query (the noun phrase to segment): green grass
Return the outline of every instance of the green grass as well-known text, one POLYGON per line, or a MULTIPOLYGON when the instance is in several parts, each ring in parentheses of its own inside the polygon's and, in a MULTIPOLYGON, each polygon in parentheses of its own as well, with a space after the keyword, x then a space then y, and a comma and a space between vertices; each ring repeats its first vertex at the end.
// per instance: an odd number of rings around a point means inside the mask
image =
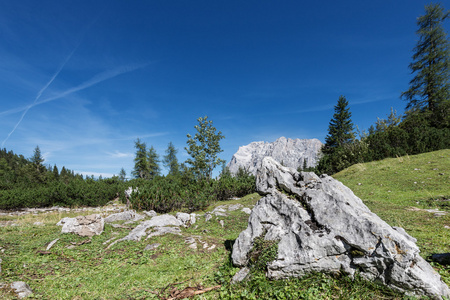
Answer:
MULTIPOLYGON (((230 213, 228 217, 217 217, 206 223, 202 212, 198 212, 197 224, 182 230, 182 235, 168 235, 135 242, 119 242, 108 249, 103 243, 112 238, 120 238, 128 234, 129 230, 106 225, 104 233, 91 239, 70 234, 60 234, 61 227, 54 225, 63 217, 77 214, 56 213, 15 217, 0 217, 0 224, 12 221, 20 226, 0 227, 0 256, 3 260, 0 282, 10 283, 19 280, 27 282, 34 291, 32 298, 39 299, 164 299, 175 289, 181 290, 187 287, 212 287, 220 284, 222 288, 193 297, 199 299, 408 299, 410 298, 358 278, 353 281, 342 275, 313 274, 300 278, 276 281, 267 280, 262 271, 253 270, 250 280, 231 286, 228 281, 239 270, 231 265, 230 258, 232 244, 242 230, 247 227, 248 215, 238 210, 230 213), (208 251, 199 242, 197 250, 189 249, 184 241, 186 237, 196 236, 209 245, 216 245, 215 249, 208 251), (147 244, 162 243, 159 248, 149 251, 143 251, 147 244), (59 241, 45 254, 46 245, 57 237, 59 241), (37 221, 43 222, 45 226, 32 225, 37 221), (224 227, 220 226, 219 220, 224 220, 224 227), (77 245, 71 249, 66 247, 73 244, 77 245)), ((442 200, 450 198, 450 149, 420 155, 391 159, 353 166, 333 176, 352 189, 370 209, 391 225, 403 227, 408 233, 416 238, 423 257, 428 259, 431 254, 450 252, 450 228, 450 215, 435 217, 433 213, 420 210, 407 210, 412 207, 423 209, 436 208, 449 212, 448 202, 442 200)), ((216 206, 240 203, 251 208, 260 197, 255 193, 241 199, 214 203, 206 210, 211 212, 216 206)), ((445 282, 450 285, 450 271, 447 267, 432 263, 445 282)), ((0 299, 16 299, 6 290, 0 290, 0 299)))

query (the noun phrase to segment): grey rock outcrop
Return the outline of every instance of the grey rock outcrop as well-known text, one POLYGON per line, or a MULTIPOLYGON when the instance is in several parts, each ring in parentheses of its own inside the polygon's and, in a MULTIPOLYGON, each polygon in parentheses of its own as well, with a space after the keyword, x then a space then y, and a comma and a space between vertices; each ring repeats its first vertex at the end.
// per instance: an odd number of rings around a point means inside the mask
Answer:
POLYGON ((16 281, 11 284, 11 288, 17 295, 19 299, 21 299, 27 297, 33 293, 29 285, 26 283, 22 281, 16 281))
POLYGON ((110 223, 118 221, 128 221, 133 220, 131 221, 136 221, 140 220, 144 218, 144 216, 137 213, 133 210, 126 210, 126 211, 118 213, 112 214, 103 219, 105 223, 110 223))
POLYGON ((425 295, 437 298, 450 295, 450 290, 441 280, 439 275, 419 254, 415 239, 407 234, 402 228, 391 227, 368 209, 359 198, 355 196, 351 190, 338 181, 327 175, 319 177, 313 173, 299 172, 282 166, 270 157, 265 157, 257 175, 257 188, 260 194, 265 195, 252 210, 247 229, 241 232, 233 247, 232 260, 236 266, 244 267, 248 266, 248 256, 251 250, 253 241, 256 237, 263 236, 265 240, 278 240, 277 258, 268 265, 267 277, 274 279, 285 278, 293 276, 300 277, 309 272, 345 273, 352 276, 358 271, 362 277, 382 283, 396 290, 410 294, 425 295))
POLYGON ((70 218, 68 217, 64 218, 57 223, 58 226, 62 226, 61 233, 73 233, 77 234, 81 236, 90 236, 99 235, 103 232, 104 228, 104 219, 98 214, 91 215, 83 216, 78 216, 74 218, 70 218))
POLYGON ((278 162, 288 167, 296 169, 303 166, 306 160, 306 167, 313 167, 317 164, 322 143, 317 139, 292 139, 283 137, 279 137, 276 141, 271 143, 265 142, 253 142, 248 145, 239 147, 238 151, 233 156, 228 165, 229 170, 232 174, 236 174, 241 166, 242 167, 254 175, 256 175, 257 169, 264 157, 269 156, 278 162))
POLYGON ((149 220, 143 222, 131 231, 128 235, 120 240, 129 240, 140 241, 142 237, 148 235, 147 230, 152 227, 156 227, 163 228, 169 226, 181 226, 184 224, 174 216, 165 214, 166 215, 162 215, 156 216, 149 220))

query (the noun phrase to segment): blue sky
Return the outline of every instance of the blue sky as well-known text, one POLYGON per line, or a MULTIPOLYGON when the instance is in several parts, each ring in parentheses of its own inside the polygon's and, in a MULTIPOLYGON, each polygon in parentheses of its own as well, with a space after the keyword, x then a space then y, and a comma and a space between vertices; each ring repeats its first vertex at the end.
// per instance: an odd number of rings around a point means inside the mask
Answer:
MULTIPOLYGON (((0 0, 0 137, 1 147, 29 158, 38 144, 47 164, 64 166, 79 173, 110 176, 119 172, 123 166, 129 175, 133 167, 134 142, 138 137, 162 156, 170 141, 178 148, 178 161, 186 160, 186 133, 194 134, 197 118, 207 115, 225 136, 220 157, 228 161, 240 146, 256 141, 273 141, 281 136, 292 138, 317 138, 324 141, 333 110, 341 94, 349 100, 353 123, 361 129, 367 129, 378 117, 385 118, 391 107, 402 113, 406 104, 398 96, 407 89, 412 76, 408 67, 416 41, 416 18, 424 13, 424 7, 429 1, 408 0, 390 1, 233 1, 169 1, 94 1, 0 0)), ((444 1, 445 9, 450 9, 450 2, 444 1)))

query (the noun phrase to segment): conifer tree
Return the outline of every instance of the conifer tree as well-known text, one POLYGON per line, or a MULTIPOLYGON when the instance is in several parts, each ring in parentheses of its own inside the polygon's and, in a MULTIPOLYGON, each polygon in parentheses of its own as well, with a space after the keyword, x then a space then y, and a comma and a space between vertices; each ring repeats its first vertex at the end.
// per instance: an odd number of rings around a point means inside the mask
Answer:
POLYGON ((350 110, 348 106, 348 102, 344 96, 340 96, 337 104, 334 108, 335 113, 330 121, 328 129, 328 135, 326 136, 324 149, 322 151, 323 153, 328 154, 333 153, 335 149, 351 142, 354 138, 354 128, 353 124, 351 120, 351 114, 350 110))
POLYGON ((218 158, 218 153, 223 151, 220 146, 220 140, 224 138, 224 137, 220 131, 216 133, 216 129, 213 125, 213 122, 206 116, 198 118, 197 120, 199 124, 194 127, 198 131, 193 138, 190 134, 187 135, 188 139, 187 144, 189 146, 184 148, 191 157, 185 161, 190 165, 194 173, 198 178, 211 179, 214 168, 222 163, 222 159, 218 158))
POLYGON ((151 146, 151 147, 148 151, 147 155, 148 167, 148 179, 154 179, 155 177, 160 175, 159 156, 153 146, 151 146))
POLYGON ((43 156, 42 158, 41 152, 39 146, 36 146, 36 149, 35 147, 33 155, 30 159, 30 162, 34 164, 35 165, 37 170, 39 171, 41 168, 42 164, 44 161, 43 156))
POLYGON ((149 178, 148 159, 147 155, 146 144, 145 142, 141 142, 139 138, 135 141, 136 155, 134 160, 135 164, 134 169, 133 168, 132 175, 136 178, 145 178, 145 179, 149 178))
POLYGON ((344 96, 340 96, 337 104, 334 108, 335 113, 329 123, 328 134, 325 140, 325 144, 322 148, 322 156, 318 164, 317 168, 319 172, 324 173, 333 174, 343 169, 348 166, 350 162, 341 154, 345 153, 345 147, 351 144, 355 137, 353 124, 351 120, 351 113, 348 106, 348 102, 344 96))
POLYGON ((168 175, 178 175, 180 172, 180 168, 176 155, 178 151, 177 150, 174 146, 172 142, 170 142, 167 149, 166 150, 166 154, 163 158, 163 162, 165 167, 169 169, 168 175))
POLYGON ((126 180, 126 172, 123 167, 122 169, 121 167, 120 173, 119 171, 119 175, 118 177, 121 182, 125 182, 126 180))
POLYGON ((450 74, 450 44, 443 26, 443 22, 449 17, 449 11, 444 11, 440 4, 431 4, 425 6, 425 14, 417 19, 419 41, 414 49, 413 61, 409 66, 415 76, 410 82, 410 86, 408 90, 402 93, 401 97, 408 102, 406 108, 415 111, 428 112, 434 125, 438 127, 445 126, 444 122, 448 121, 450 110, 450 86, 449 82, 450 74))

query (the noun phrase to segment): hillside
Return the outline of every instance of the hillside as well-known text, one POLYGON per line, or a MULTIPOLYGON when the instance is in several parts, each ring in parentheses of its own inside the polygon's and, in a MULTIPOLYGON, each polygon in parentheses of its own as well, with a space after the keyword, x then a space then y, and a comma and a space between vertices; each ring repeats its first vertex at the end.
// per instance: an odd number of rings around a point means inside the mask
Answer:
POLYGON ((434 253, 450 252, 450 216, 437 213, 433 210, 450 212, 450 149, 416 155, 385 159, 363 164, 356 164, 332 176, 339 180, 351 189, 374 212, 391 225, 403 227, 408 233, 418 239, 417 243, 421 250, 423 258, 434 253))
MULTIPOLYGON (((70 234, 61 234, 61 228, 55 224, 64 217, 108 211, 108 207, 68 211, 61 208, 51 212, 21 215, 0 214, 0 249, 1 267, 0 298, 15 299, 9 289, 1 288, 1 284, 21 280, 26 281, 33 289, 36 299, 170 299, 172 294, 187 287, 200 290, 221 285, 219 289, 199 295, 194 299, 256 299, 256 295, 261 299, 358 299, 365 298, 402 299, 401 295, 357 278, 354 282, 345 277, 316 274, 299 279, 279 281, 267 281, 262 274, 256 274, 250 281, 231 286, 228 281, 238 270, 230 265, 229 256, 232 243, 247 225, 248 215, 240 210, 230 211, 230 205, 240 204, 250 209, 260 197, 254 194, 243 198, 217 202, 197 214, 197 222, 188 228, 181 228, 181 234, 157 236, 139 242, 126 241, 115 244, 111 241, 125 237, 139 223, 123 224, 107 224, 102 234, 88 239, 70 234), (188 240, 197 240, 198 249, 189 248, 188 240), (205 212, 217 213, 209 222, 205 219, 205 212), (147 247, 158 243, 162 245, 150 251, 147 247), (49 242, 59 239, 54 246, 47 250, 49 242)), ((385 160, 353 166, 333 176, 352 189, 372 210, 391 225, 400 226, 417 239, 423 257, 427 258, 434 253, 450 252, 450 216, 444 213, 449 211, 450 185, 450 149, 418 155, 385 160), (437 209, 443 213, 437 213, 428 209, 437 209)), ((450 284, 450 273, 446 267, 434 264, 446 283, 450 284)), ((120 207, 119 202, 109 207, 120 207)))

